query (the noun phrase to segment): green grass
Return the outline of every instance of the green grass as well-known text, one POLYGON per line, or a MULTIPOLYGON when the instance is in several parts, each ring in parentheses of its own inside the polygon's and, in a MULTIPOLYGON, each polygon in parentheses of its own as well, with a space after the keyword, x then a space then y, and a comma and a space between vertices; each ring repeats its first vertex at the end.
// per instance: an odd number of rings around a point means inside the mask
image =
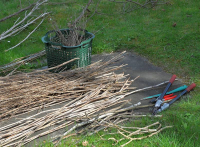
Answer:
MULTIPOLYGON (((149 119, 141 120, 141 124, 142 126, 159 120, 163 125, 173 125, 173 128, 165 130, 161 133, 153 137, 140 141, 135 141, 128 146, 148 146, 152 147, 156 146, 175 147, 173 146, 180 147, 184 146, 192 147, 196 147, 200 146, 200 132, 200 87, 200 43, 199 39, 200 35, 200 0, 195 0, 191 1, 185 0, 171 0, 170 4, 160 5, 152 9, 138 9, 129 13, 120 14, 123 10, 122 4, 114 4, 106 0, 102 0, 97 11, 108 15, 99 14, 94 16, 87 25, 87 30, 94 33, 94 32, 98 31, 93 42, 93 54, 122 50, 133 51, 149 59, 149 61, 155 65, 162 67, 166 72, 175 74, 182 78, 187 85, 194 82, 198 85, 191 94, 183 97, 181 102, 175 104, 166 111, 162 113, 165 116, 161 119, 149 119), (171 26, 176 23, 176 27, 171 26)), ((51 18, 57 22, 60 28, 66 28, 67 20, 73 19, 81 12, 82 8, 87 2, 87 0, 76 0, 76 3, 72 3, 65 5, 50 6, 46 5, 41 7, 40 12, 44 9, 52 12, 45 21, 31 37, 18 47, 8 52, 3 51, 15 45, 26 37, 27 33, 33 30, 38 25, 36 24, 32 25, 19 34, 8 38, 0 42, 0 65, 2 65, 10 62, 17 58, 38 52, 45 47, 40 38, 47 32, 53 29, 48 19, 51 18)), ((17 0, 0 0, 0 19, 19 10, 19 5, 17 0)), ((66 141, 63 141, 61 146, 72 145, 73 140, 77 140, 83 138, 82 140, 88 140, 90 146, 112 146, 112 142, 102 141, 94 143, 100 138, 96 135, 92 136, 83 136, 72 138, 66 141)), ((6 30, 13 25, 14 21, 20 16, 22 18, 24 13, 3 22, 0 22, 0 33, 6 30)), ((28 0, 24 0, 21 7, 25 7, 29 5, 28 0)), ((22 68, 29 69, 36 66, 27 65, 22 68)), ((93 13, 95 4, 92 4, 90 9, 93 13)), ((136 125, 135 122, 130 122, 126 125, 136 125)), ((44 146, 50 146, 53 144, 49 143, 44 146)), ((62 2, 66 0, 57 0, 57 2, 62 2)), ((88 13, 89 17, 92 14, 88 13)), ((55 0, 48 0, 53 2, 55 0)))

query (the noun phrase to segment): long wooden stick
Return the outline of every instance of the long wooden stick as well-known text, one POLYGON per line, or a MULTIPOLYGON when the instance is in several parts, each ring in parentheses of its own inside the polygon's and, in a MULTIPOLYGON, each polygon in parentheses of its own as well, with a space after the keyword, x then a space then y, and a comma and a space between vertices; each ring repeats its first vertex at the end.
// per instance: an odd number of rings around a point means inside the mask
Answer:
POLYGON ((40 2, 40 0, 38 0, 34 7, 32 9, 27 15, 25 13, 25 17, 21 20, 18 22, 16 21, 13 26, 6 31, 1 34, 0 37, 0 41, 15 34, 16 34, 16 33, 21 31, 27 27, 32 24, 39 19, 42 18, 48 14, 50 13, 43 13, 34 19, 32 20, 30 19, 26 24, 21 27, 18 27, 22 24, 32 15, 34 11, 38 9, 39 6, 48 1, 49 0, 44 0, 40 2))
POLYGON ((1 19, 0 18, 0 22, 2 22, 12 17, 17 15, 22 12, 27 10, 33 7, 35 4, 31 4, 31 5, 27 7, 22 9, 19 11, 15 13, 5 17, 1 19))
POLYGON ((23 40, 16 45, 4 51, 6 52, 15 48, 21 44, 29 38, 30 36, 31 35, 35 32, 38 27, 43 23, 44 19, 42 19, 42 21, 37 25, 35 29, 28 34, 23 40))

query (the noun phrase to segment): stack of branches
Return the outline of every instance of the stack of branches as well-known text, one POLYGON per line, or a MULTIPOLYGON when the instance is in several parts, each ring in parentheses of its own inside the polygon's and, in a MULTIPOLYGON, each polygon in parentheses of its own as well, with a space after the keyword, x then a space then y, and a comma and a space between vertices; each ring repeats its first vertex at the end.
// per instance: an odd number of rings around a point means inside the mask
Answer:
MULTIPOLYGON (((69 126, 71 129, 59 136, 56 136, 51 139, 60 138, 67 138, 72 131, 79 128, 83 128, 78 133, 84 132, 83 126, 88 125, 92 132, 94 133, 106 127, 114 126, 116 127, 118 123, 127 120, 128 116, 135 117, 131 113, 127 113, 128 111, 138 107, 139 104, 129 105, 125 109, 124 106, 131 102, 123 98, 132 93, 130 85, 133 81, 126 77, 128 76, 123 74, 115 74, 114 71, 124 66, 125 65, 120 66, 106 67, 111 63, 121 58, 123 53, 106 62, 99 61, 92 64, 86 68, 73 70, 74 71, 67 71, 60 73, 51 73, 47 72, 49 69, 5 77, 0 77, 0 90, 1 94, 0 101, 0 113, 1 121, 6 119, 6 118, 15 116, 43 108, 50 108, 11 124, 4 126, 0 128, 0 146, 22 146, 40 137, 69 126), (66 105, 55 108, 50 107, 63 103, 66 105), (39 132, 39 134, 34 134, 39 132)), ((158 128, 156 131, 150 133, 160 132, 158 128)), ((61 65, 71 62, 69 61, 61 65)))
MULTIPOLYGON (((64 65, 78 59, 76 58, 66 62, 59 66, 43 70, 39 70, 29 73, 24 73, 11 76, 0 77, 0 95, 1 93, 0 102, 0 118, 2 119, 12 115, 19 114, 26 112, 33 109, 38 109, 42 107, 46 107, 55 103, 66 101, 73 99, 97 87, 101 84, 107 84, 108 82, 112 82, 116 81, 115 75, 112 71, 116 70, 124 66, 124 65, 119 66, 110 68, 105 71, 105 67, 114 61, 120 58, 121 54, 111 60, 106 62, 103 65, 100 61, 91 65, 86 68, 82 68, 78 70, 76 69, 71 71, 67 71, 57 74, 48 72, 48 70, 54 69, 64 65), (97 76, 99 75, 104 75, 103 78, 97 76), (110 73, 107 75, 103 74, 110 73)), ((111 91, 119 88, 124 84, 119 82, 114 84, 110 90, 111 91)), ((125 76, 120 74, 118 78, 125 78, 125 76)), ((131 82, 127 82, 128 86, 131 82)))

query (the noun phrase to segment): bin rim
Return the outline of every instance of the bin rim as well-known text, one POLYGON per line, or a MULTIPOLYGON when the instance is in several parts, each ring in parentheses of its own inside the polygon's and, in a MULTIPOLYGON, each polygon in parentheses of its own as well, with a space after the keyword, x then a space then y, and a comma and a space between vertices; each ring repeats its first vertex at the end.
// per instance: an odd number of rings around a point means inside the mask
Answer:
MULTIPOLYGON (((53 45, 60 46, 65 47, 63 48, 68 48, 72 49, 73 48, 77 48, 91 41, 95 36, 93 33, 89 32, 86 30, 85 29, 86 33, 87 33, 91 35, 93 37, 88 38, 88 39, 81 42, 82 43, 76 46, 66 46, 60 43, 55 43, 50 41, 48 37, 48 34, 52 32, 55 32, 55 30, 50 30, 52 31, 48 31, 45 35, 46 36, 43 36, 41 40, 42 40, 43 43, 48 44, 49 43, 53 45)), ((60 29, 60 31, 70 30, 72 29, 67 29, 69 28, 65 29, 60 29)))

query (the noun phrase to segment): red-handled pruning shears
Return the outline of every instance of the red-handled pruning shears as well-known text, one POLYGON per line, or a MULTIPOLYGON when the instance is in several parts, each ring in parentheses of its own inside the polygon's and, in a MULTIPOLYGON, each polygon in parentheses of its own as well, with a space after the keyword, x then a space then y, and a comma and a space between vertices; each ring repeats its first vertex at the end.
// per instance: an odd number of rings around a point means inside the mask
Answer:
POLYGON ((171 105, 173 103, 178 99, 184 94, 187 92, 188 92, 193 89, 196 85, 195 83, 192 84, 179 95, 174 98, 170 97, 170 99, 168 99, 165 97, 164 97, 166 93, 176 78, 176 75, 173 75, 169 81, 169 82, 162 94, 159 96, 156 102, 155 106, 153 110, 153 115, 155 115, 155 114, 164 110, 168 108, 170 104, 171 105), (168 103, 166 103, 162 106, 161 106, 163 102, 163 100, 165 100, 166 99, 168 100, 173 99, 168 103))
POLYGON ((195 87, 197 86, 195 85, 197 84, 193 83, 191 85, 180 94, 175 98, 173 99, 168 103, 164 103, 163 106, 162 106, 157 110, 157 114, 158 113, 166 109, 177 100, 183 95, 191 90, 195 87))

